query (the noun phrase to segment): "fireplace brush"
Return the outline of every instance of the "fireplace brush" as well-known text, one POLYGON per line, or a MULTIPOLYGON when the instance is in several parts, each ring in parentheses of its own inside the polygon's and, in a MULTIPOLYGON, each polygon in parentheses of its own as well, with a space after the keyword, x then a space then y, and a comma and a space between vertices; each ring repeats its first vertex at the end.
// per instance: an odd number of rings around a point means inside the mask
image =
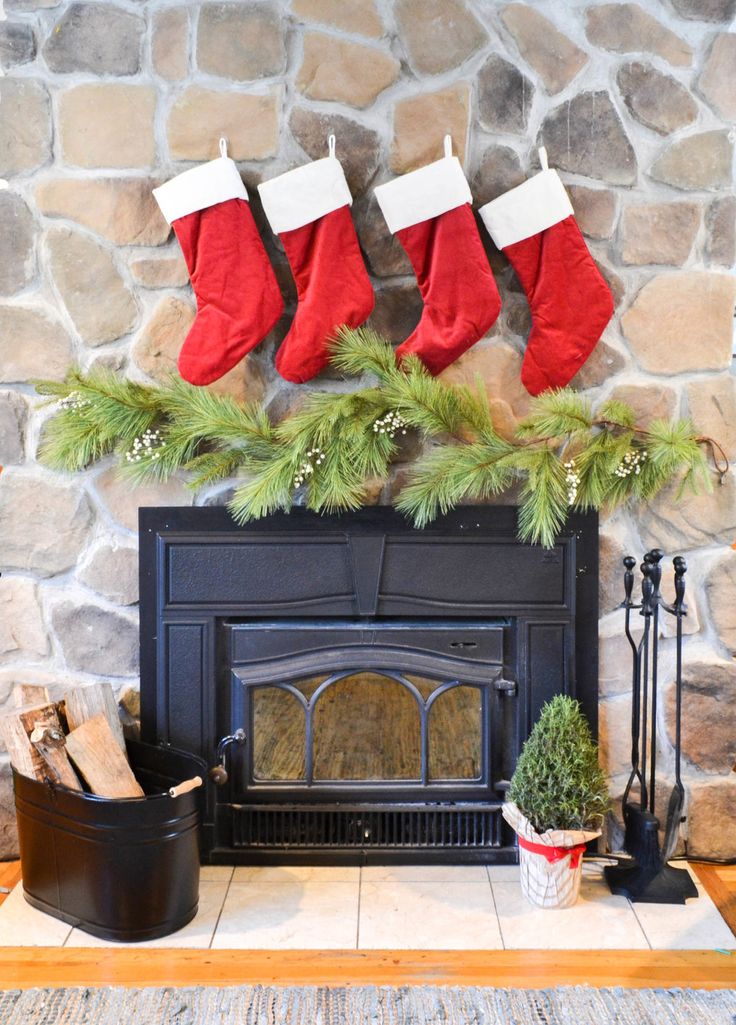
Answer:
POLYGON ((677 843, 684 801, 684 789, 681 779, 682 647, 683 638, 682 621, 688 610, 684 602, 686 562, 680 556, 673 559, 675 599, 672 605, 664 603, 660 589, 662 550, 655 548, 645 555, 641 567, 641 601, 637 603, 633 600, 635 559, 629 555, 624 560, 624 600, 620 606, 625 610, 624 631, 632 651, 631 771, 621 800, 625 829, 624 849, 632 858, 631 863, 606 867, 605 876, 612 893, 625 895, 633 901, 661 903, 684 903, 687 898, 697 896, 697 890, 688 872, 668 865, 677 843), (675 782, 668 804, 664 841, 661 849, 659 841, 660 821, 656 814, 657 742, 656 733, 659 680, 659 628, 660 610, 676 618, 675 741, 675 782), (632 633, 631 614, 637 610, 643 619, 642 635, 638 643, 632 633))

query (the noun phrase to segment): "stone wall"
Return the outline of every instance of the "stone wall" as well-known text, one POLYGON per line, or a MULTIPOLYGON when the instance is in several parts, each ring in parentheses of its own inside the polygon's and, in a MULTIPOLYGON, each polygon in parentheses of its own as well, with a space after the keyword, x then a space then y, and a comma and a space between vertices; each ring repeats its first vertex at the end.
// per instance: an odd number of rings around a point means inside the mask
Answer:
MULTIPOLYGON (((264 224, 254 185, 326 152, 326 135, 333 130, 355 199, 354 215, 377 294, 373 323, 397 342, 407 335, 419 316, 420 302, 405 256, 388 234, 372 196, 372 186, 440 156, 442 135, 451 132, 479 206, 539 169, 536 146, 543 141, 570 191, 582 230, 616 298, 616 316, 576 382, 596 399, 613 394, 632 402, 643 418, 688 412, 736 455, 736 406, 730 366, 734 278, 733 122, 736 117, 736 34, 728 28, 735 0, 644 0, 638 3, 507 3, 494 0, 273 0, 233 2, 7 0, 0 26, 0 172, 9 187, 0 192, 0 483, 1 548, 0 703, 18 680, 48 683, 54 691, 104 678, 121 691, 137 684, 136 506, 217 502, 217 493, 190 494, 179 481, 130 493, 105 462, 74 478, 48 472, 34 458, 48 414, 29 382, 36 376, 61 378, 70 364, 114 366, 141 380, 167 374, 194 314, 185 266, 151 196, 151 186, 217 153, 218 136, 225 133, 253 198, 253 208, 291 311, 295 292, 281 249, 264 224)), ((670 493, 638 513, 619 512, 602 524, 601 735, 613 793, 621 793, 628 759, 629 661, 620 633, 620 558, 656 545, 688 557, 692 612, 687 622, 686 773, 690 798, 689 851, 710 855, 736 855, 735 790, 729 772, 736 748, 732 706, 735 682, 736 503, 733 474, 712 495, 675 502, 670 493)), ((529 323, 528 306, 506 260, 488 246, 504 307, 492 333, 446 373, 454 381, 484 375, 500 428, 509 430, 528 405, 518 372, 529 323)), ((272 358, 289 322, 288 313, 270 339, 214 387, 285 412, 301 391, 276 377, 272 358)), ((14 852, 6 764, 0 802, 0 852, 14 852)), ((671 738, 662 715, 662 792, 671 784, 671 738)), ((664 714, 671 706, 672 639, 662 640, 666 659, 664 714)), ((346 385, 326 374, 310 387, 338 390, 346 385)))

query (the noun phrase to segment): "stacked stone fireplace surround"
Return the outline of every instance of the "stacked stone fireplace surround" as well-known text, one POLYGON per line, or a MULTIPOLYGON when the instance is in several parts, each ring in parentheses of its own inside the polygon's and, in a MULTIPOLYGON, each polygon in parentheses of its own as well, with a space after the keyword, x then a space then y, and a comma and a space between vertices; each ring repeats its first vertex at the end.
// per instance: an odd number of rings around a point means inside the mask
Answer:
MULTIPOLYGON (((187 275, 175 241, 150 196, 153 185, 215 154, 219 134, 228 136, 288 305, 278 329, 247 360, 213 387, 239 398, 262 400, 276 417, 293 407, 307 387, 337 392, 352 385, 328 374, 301 388, 278 379, 272 360, 294 309, 294 289, 282 251, 264 224, 254 185, 325 152, 326 135, 333 131, 355 200, 354 216, 377 296, 371 323, 397 343, 409 334, 422 306, 407 260, 388 233, 372 195, 373 186, 440 156, 442 135, 451 132, 479 207, 538 169, 536 146, 542 141, 567 186, 582 230, 616 299, 616 313, 594 355, 573 383, 596 400, 613 395, 632 403, 642 419, 686 413, 736 456, 736 401, 731 367, 735 201, 732 180, 733 123, 736 116, 735 0, 644 0, 639 4, 504 3, 493 0, 265 0, 255 3, 178 3, 165 0, 69 3, 58 0, 7 0, 0 26, 0 174, 9 186, 0 191, 0 476, 0 702, 7 701, 16 681, 48 684, 55 697, 71 686, 107 679, 134 709, 138 668, 136 527, 138 505, 217 504, 227 496, 228 484, 192 495, 179 480, 130 491, 106 462, 72 478, 47 471, 35 458, 49 410, 33 392, 33 377, 62 377, 71 364, 111 366, 143 381, 168 375, 195 312, 187 275)), ((732 474, 710 495, 676 500, 671 491, 645 507, 601 518, 600 725, 602 758, 615 796, 621 793, 627 770, 630 666, 619 613, 621 556, 657 545, 689 564, 684 749, 690 855, 736 857, 733 694, 736 689, 736 491, 732 474)), ((499 430, 510 433, 529 404, 518 375, 529 322, 528 305, 504 257, 488 249, 504 308, 491 333, 444 374, 449 381, 485 381, 499 430)), ((662 795, 671 787, 671 673, 665 673, 659 729, 662 795)), ((0 857, 16 853, 9 766, 3 758, 0 804, 0 857)), ((388 504, 419 442, 410 441, 386 486, 374 488, 370 502, 388 504)))

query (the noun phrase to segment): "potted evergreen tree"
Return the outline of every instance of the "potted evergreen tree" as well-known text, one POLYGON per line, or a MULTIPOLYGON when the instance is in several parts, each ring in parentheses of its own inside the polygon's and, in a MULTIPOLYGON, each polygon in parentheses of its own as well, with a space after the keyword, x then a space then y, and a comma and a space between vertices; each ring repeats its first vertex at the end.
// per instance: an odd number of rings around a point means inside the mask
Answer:
POLYGON ((578 701, 560 694, 545 705, 520 754, 503 811, 504 817, 516 832, 519 840, 521 890, 529 901, 537 906, 562 908, 572 906, 578 898, 582 871, 582 856, 586 843, 600 835, 602 823, 610 802, 605 777, 598 763, 597 748, 578 701))

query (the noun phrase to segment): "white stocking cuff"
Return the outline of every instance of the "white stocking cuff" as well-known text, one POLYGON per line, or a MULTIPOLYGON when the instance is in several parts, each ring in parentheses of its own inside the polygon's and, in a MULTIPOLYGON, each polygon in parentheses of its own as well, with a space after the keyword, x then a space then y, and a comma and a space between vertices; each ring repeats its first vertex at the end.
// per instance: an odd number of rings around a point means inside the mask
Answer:
POLYGON ((501 249, 537 234, 573 214, 573 208, 557 171, 546 169, 480 208, 479 213, 496 246, 501 249))
POLYGON ((352 204, 352 197, 340 162, 333 156, 328 156, 292 170, 258 186, 261 201, 272 231, 277 234, 296 229, 314 221, 339 208, 352 204))
POLYGON ((166 220, 170 224, 175 220, 193 212, 207 208, 233 198, 248 200, 247 191, 233 160, 225 156, 216 159, 182 173, 161 186, 153 190, 153 194, 166 220))
POLYGON ((459 160, 451 155, 439 160, 378 187, 373 191, 391 233, 435 217, 472 201, 471 193, 459 160))

